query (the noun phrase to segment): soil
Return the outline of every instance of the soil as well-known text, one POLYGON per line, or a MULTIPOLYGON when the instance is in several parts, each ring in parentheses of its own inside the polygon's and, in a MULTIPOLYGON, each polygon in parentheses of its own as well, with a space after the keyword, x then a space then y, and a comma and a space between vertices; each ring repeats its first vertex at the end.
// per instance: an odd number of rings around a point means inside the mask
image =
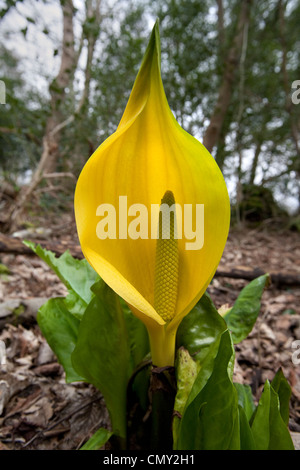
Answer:
MULTIPOLYGON (((102 395, 92 386, 82 383, 66 384, 63 370, 41 333, 35 319, 36 311, 46 298, 66 295, 66 290, 52 271, 37 256, 8 253, 0 253, 0 262, 8 269, 2 268, 0 276, 0 303, 22 306, 18 318, 0 312, 0 340, 6 344, 6 359, 0 367, 0 450, 31 449, 79 449, 99 427, 109 427, 109 418, 102 395), (29 316, 23 314, 25 309, 31 309, 29 316)), ((263 295, 259 318, 249 337, 236 346, 235 381, 249 384, 257 400, 267 379, 271 380, 281 367, 292 389, 289 427, 295 438, 300 431, 300 287, 271 284, 263 295)), ((228 270, 238 268, 253 270, 259 268, 265 271, 300 275, 300 235, 289 231, 273 232, 258 227, 257 229, 232 229, 219 267, 228 270)), ((249 281, 216 276, 207 290, 218 308, 226 304, 232 306, 240 291, 249 281)), ((66 216, 57 228, 44 232, 50 241, 61 240, 74 244, 77 240, 74 222, 71 216, 66 216)))

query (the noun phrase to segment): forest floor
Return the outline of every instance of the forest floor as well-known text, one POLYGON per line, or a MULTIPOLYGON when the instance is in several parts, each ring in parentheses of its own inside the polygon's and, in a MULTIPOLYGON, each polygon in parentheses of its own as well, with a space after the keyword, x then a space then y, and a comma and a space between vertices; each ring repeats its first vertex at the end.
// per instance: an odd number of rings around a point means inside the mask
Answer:
MULTIPOLYGON (((81 383, 66 384, 63 370, 42 336, 35 319, 36 311, 46 298, 66 295, 66 290, 52 271, 37 256, 11 253, 0 253, 0 262, 8 268, 0 274, 0 340, 6 344, 6 359, 0 367, 0 450, 31 449, 78 449, 101 426, 109 426, 108 414, 101 394, 90 385, 81 383), (10 306, 18 315, 13 317, 2 309, 10 306)), ((300 285, 290 286, 271 283, 263 295, 260 315, 249 337, 236 346, 235 381, 250 385, 257 400, 261 394, 264 382, 273 378, 278 369, 282 369, 292 389, 289 427, 295 439, 300 430, 300 345, 297 352, 295 340, 300 340, 300 285)), ((241 268, 251 270, 258 268, 266 272, 300 275, 300 233, 285 231, 272 232, 263 229, 231 230, 219 268, 226 270, 241 268)), ((215 276, 208 290, 217 307, 227 304, 232 305, 241 290, 249 281, 215 276)), ((59 240, 71 245, 77 242, 74 222, 70 216, 61 222, 60 227, 47 235, 51 241, 59 240)))

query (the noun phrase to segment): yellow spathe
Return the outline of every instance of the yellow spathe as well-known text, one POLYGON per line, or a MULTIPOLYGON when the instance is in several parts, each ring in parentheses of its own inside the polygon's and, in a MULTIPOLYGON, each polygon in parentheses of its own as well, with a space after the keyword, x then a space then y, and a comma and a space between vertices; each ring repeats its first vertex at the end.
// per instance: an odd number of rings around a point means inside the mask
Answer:
MULTIPOLYGON (((176 121, 170 109, 164 92, 160 71, 160 45, 158 23, 153 29, 150 41, 124 113, 117 130, 97 149, 87 162, 78 179, 75 194, 75 214, 78 234, 84 256, 107 284, 131 306, 133 313, 145 323, 149 333, 153 364, 159 366, 174 365, 175 334, 180 321, 189 312, 204 293, 218 266, 228 235, 230 216, 230 203, 224 179, 214 159, 202 144, 182 129, 176 121), (151 205, 160 203, 167 190, 172 193, 177 204, 184 208, 185 203, 193 206, 204 204, 204 243, 202 248, 197 250, 187 250, 184 236, 178 239, 178 286, 175 310, 171 321, 165 321, 154 306, 156 252, 157 240, 151 237, 134 239, 123 233, 120 218, 124 217, 125 210, 134 204, 143 204, 148 210, 150 228, 151 220, 151 205), (99 239, 96 232, 98 222, 97 209, 100 204, 111 204, 116 210, 116 238, 99 239), (119 196, 127 196, 126 207, 119 211, 119 196)), ((134 219, 128 215, 128 225, 134 219)))

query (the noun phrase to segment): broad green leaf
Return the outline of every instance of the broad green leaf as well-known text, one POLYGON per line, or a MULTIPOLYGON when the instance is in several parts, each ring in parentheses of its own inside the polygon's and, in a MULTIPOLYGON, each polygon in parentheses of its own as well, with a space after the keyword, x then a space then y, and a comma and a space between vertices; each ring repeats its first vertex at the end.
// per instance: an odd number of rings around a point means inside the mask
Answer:
POLYGON ((280 407, 280 413, 285 424, 288 425, 289 421, 289 405, 291 394, 291 388, 284 375, 280 368, 272 381, 271 385, 275 392, 278 394, 280 407))
POLYGON ((270 425, 269 421, 270 407, 270 385, 268 381, 266 383, 255 413, 251 426, 252 433, 256 444, 256 449, 261 450, 267 450, 269 445, 270 437, 270 425))
POLYGON ((234 353, 232 341, 229 333, 227 329, 221 336, 218 351, 214 361, 212 373, 204 386, 198 378, 202 374, 205 367, 204 363, 200 369, 198 376, 194 383, 190 396, 194 396, 192 400, 188 400, 180 425, 177 448, 179 450, 232 450, 240 448, 238 403, 237 392, 229 376, 228 370, 230 367, 231 358, 234 353), (199 391, 196 389, 201 384, 199 391))
POLYGON ((128 379, 132 370, 130 366, 130 348, 124 315, 118 297, 104 282, 100 281, 93 288, 95 295, 88 306, 80 322, 78 340, 72 356, 72 362, 75 369, 88 382, 93 384, 103 394, 112 422, 113 433, 125 438, 126 432, 126 391, 128 379))
POLYGON ((284 422, 280 413, 279 399, 278 395, 271 386, 270 389, 271 400, 270 401, 270 433, 269 450, 293 450, 294 448, 293 442, 287 426, 284 422))
POLYGON ((280 411, 278 394, 274 390, 268 381, 265 384, 264 389, 257 407, 251 427, 252 432, 255 444, 257 450, 290 450, 294 449, 293 443, 287 427, 282 418, 280 411))
POLYGON ((186 403, 186 408, 191 403, 204 387, 209 379, 213 372, 214 367, 215 363, 215 359, 218 353, 221 338, 222 334, 221 333, 213 343, 210 346, 204 359, 201 363, 199 361, 200 370, 194 382, 194 384, 190 392, 188 399, 186 403))
POLYGON ((240 449, 243 450, 255 450, 255 444, 251 429, 245 412, 243 408, 239 405, 239 416, 240 438, 240 449))
POLYGON ((176 371, 176 375, 177 391, 175 399, 174 408, 173 429, 173 440, 175 447, 177 442, 179 433, 180 421, 180 416, 183 414, 186 403, 192 387, 197 376, 200 367, 199 364, 192 359, 187 350, 182 347, 177 352, 176 366, 175 364, 176 371))
POLYGON ((126 325, 128 333, 131 360, 132 364, 132 368, 135 368, 145 357, 149 353, 150 349, 148 334, 147 330, 145 326, 137 317, 133 315, 127 304, 120 297, 120 301, 125 320, 126 325))
POLYGON ((112 435, 113 433, 110 431, 104 428, 99 428, 93 435, 80 449, 81 450, 99 450, 109 439, 112 435))
POLYGON ((219 335, 227 329, 226 323, 214 306, 212 301, 206 292, 200 300, 187 316, 183 318, 177 332, 176 344, 177 348, 182 346, 187 349, 192 357, 201 363, 202 363, 211 346, 219 335))
POLYGON ((66 374, 66 381, 70 382, 82 380, 82 378, 74 369, 71 362, 71 356, 77 341, 79 323, 80 323, 78 319, 68 311, 63 298, 51 298, 38 310, 37 320, 42 333, 53 351, 56 355, 58 360, 62 365, 66 374))
POLYGON ((57 274, 58 278, 62 281, 69 291, 69 295, 66 299, 66 304, 70 312, 76 314, 80 317, 93 296, 91 289, 92 285, 99 279, 99 275, 94 270, 85 259, 79 260, 73 257, 68 250, 59 257, 57 258, 54 253, 37 245, 29 241, 24 241, 24 244, 32 249, 42 260, 46 262, 51 269, 57 274))
POLYGON ((126 303, 120 297, 120 301, 123 312, 127 330, 130 353, 130 362, 132 370, 132 374, 130 378, 130 385, 137 396, 142 407, 146 414, 146 409, 149 405, 149 395, 148 391, 150 374, 148 369, 143 361, 149 362, 147 356, 148 354, 150 359, 150 348, 148 334, 146 327, 138 318, 134 316, 126 303))
POLYGON ((269 275, 265 274, 251 281, 247 286, 243 288, 232 308, 228 310, 223 317, 227 324, 228 328, 231 332, 234 344, 238 343, 247 337, 251 331, 255 323, 260 310, 261 302, 261 297, 269 279, 269 275))
POLYGON ((145 415, 149 410, 149 392, 151 373, 151 366, 152 362, 150 353, 143 363, 140 363, 140 367, 137 367, 130 378, 128 390, 128 394, 130 394, 132 390, 136 396, 141 407, 145 415))
POLYGON ((250 386, 244 384, 234 383, 234 385, 237 391, 238 395, 238 402, 239 404, 243 409, 248 420, 249 422, 255 410, 255 405, 252 394, 250 386))

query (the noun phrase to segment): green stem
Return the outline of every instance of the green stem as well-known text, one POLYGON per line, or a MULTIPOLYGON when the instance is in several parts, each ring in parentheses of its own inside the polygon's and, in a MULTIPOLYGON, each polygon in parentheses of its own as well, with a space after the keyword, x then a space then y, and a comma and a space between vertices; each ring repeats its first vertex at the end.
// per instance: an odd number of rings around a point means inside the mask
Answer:
POLYGON ((176 333, 176 328, 168 329, 166 325, 159 325, 157 324, 148 328, 152 360, 153 365, 159 367, 174 366, 175 349, 176 333))

